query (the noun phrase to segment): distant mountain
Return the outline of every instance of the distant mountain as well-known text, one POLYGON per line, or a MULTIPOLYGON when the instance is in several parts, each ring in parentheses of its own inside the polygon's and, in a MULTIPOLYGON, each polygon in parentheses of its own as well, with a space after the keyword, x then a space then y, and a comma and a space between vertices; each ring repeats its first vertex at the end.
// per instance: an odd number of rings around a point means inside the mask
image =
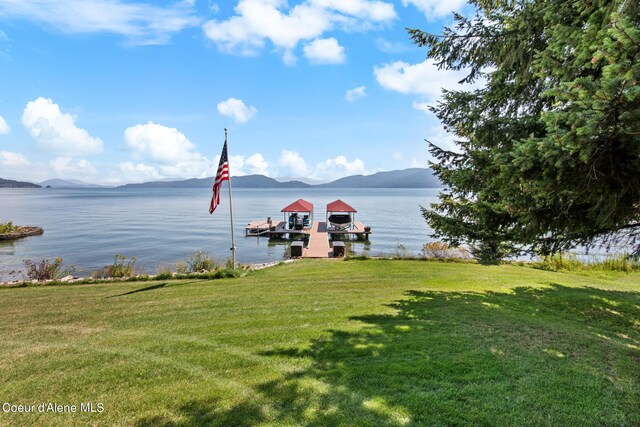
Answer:
POLYGON ((104 186, 93 184, 88 183, 78 180, 49 179, 40 183, 41 187, 62 188, 104 188, 104 186))
MULTIPOLYGON (((430 169, 420 168, 409 169, 376 173, 371 175, 356 175, 342 178, 329 183, 314 185, 295 180, 280 182, 272 178, 261 175, 248 175, 231 178, 232 188, 311 188, 315 187, 330 188, 440 188, 441 184, 430 169)), ((128 184, 117 187, 120 188, 200 188, 211 187, 213 183, 213 177, 198 179, 192 179, 176 181, 158 181, 134 184, 128 184)))
MULTIPOLYGON (((280 182, 268 177, 261 175, 245 175, 247 176, 231 177, 231 184, 233 188, 304 188, 311 186, 299 181, 294 181, 280 182)), ((129 184, 123 185, 117 188, 167 188, 171 187, 176 188, 200 188, 211 187, 213 183, 213 177, 208 178, 183 180, 177 181, 159 181, 135 184, 129 184)))
POLYGON ((13 180, 4 179, 0 178, 0 188, 41 188, 41 186, 33 183, 13 180))
POLYGON ((330 188, 438 188, 442 186, 439 180, 433 174, 432 169, 422 168, 408 168, 410 169, 392 171, 380 172, 370 175, 355 175, 342 178, 329 183, 319 185, 319 187, 330 188))
POLYGON ((321 180, 309 178, 304 178, 284 177, 275 177, 277 178, 273 178, 279 182, 286 182, 297 181, 305 183, 313 186, 323 184, 327 182, 326 180, 321 180))

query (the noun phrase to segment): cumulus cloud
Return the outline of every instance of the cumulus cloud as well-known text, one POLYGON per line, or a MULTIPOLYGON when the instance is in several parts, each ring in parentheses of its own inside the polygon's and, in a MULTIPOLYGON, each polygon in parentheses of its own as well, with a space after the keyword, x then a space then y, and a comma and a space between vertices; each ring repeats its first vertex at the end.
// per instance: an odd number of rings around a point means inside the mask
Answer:
POLYGON ((97 173, 96 167, 92 163, 85 159, 77 159, 75 160, 69 157, 59 157, 54 159, 50 162, 50 166, 58 177, 66 178, 85 179, 89 176, 95 176, 97 173))
POLYGON ((76 156, 101 153, 103 146, 101 139, 92 137, 87 131, 76 126, 74 117, 61 111, 59 106, 50 99, 41 97, 27 103, 22 116, 22 123, 34 140, 41 146, 64 155, 76 156))
POLYGON ((366 173, 366 169, 363 161, 357 158, 352 161, 348 161, 346 157, 341 155, 333 159, 328 159, 316 165, 312 178, 319 179, 335 179, 346 176, 366 173))
POLYGON ((217 109, 220 114, 234 119, 236 123, 242 124, 246 122, 250 119, 257 113, 257 109, 252 106, 247 107, 242 100, 233 97, 217 104, 217 109))
POLYGON ((360 86, 355 88, 347 90, 345 95, 345 99, 350 102, 352 102, 358 99, 362 98, 366 96, 366 87, 364 86, 360 86))
POLYGON ((449 16, 454 12, 460 12, 466 3, 466 0, 449 0, 445 1, 439 0, 402 0, 402 2, 405 7, 411 5, 415 6, 419 10, 424 13, 428 21, 431 21, 449 16))
POLYGON ((318 39, 326 32, 334 29, 340 25, 351 28, 359 26, 364 27, 392 20, 397 17, 392 4, 375 0, 307 0, 290 8, 285 0, 240 0, 235 8, 236 15, 224 21, 211 20, 202 27, 207 37, 215 43, 223 52, 247 55, 256 54, 263 49, 268 41, 279 51, 284 52, 284 62, 292 63, 292 52, 301 41, 318 39))
POLYGON ((172 34, 182 31, 183 29, 200 25, 201 21, 196 17, 194 3, 189 1, 177 2, 167 7, 158 6, 145 2, 127 2, 120 0, 22 0, 18 1, 0 2, 0 17, 6 20, 11 18, 26 19, 43 23, 65 33, 95 33, 106 32, 125 36, 134 44, 157 44, 166 43, 172 34))
POLYGON ((466 71, 461 71, 439 70, 432 59, 428 59, 418 64, 411 64, 401 61, 397 61, 392 63, 374 67, 374 74, 379 84, 385 88, 391 90, 406 94, 414 94, 421 95, 429 100, 435 100, 440 96, 443 88, 452 89, 460 86, 458 82, 466 76, 466 71))
POLYGON ((230 156, 229 161, 230 172, 232 176, 240 176, 254 174, 259 174, 269 176, 269 165, 261 153, 256 153, 250 156, 236 155, 230 156))
POLYGON ((117 165, 117 173, 108 178, 106 182, 113 184, 136 182, 142 182, 158 180, 165 178, 155 167, 141 163, 124 162, 117 165))
POLYGON ((177 129, 150 122, 146 124, 140 124, 127 128, 124 133, 125 144, 130 148, 135 156, 158 164, 152 166, 141 163, 136 164, 130 163, 122 163, 120 168, 123 173, 127 173, 137 178, 145 176, 164 178, 184 178, 205 177, 212 167, 208 159, 196 151, 193 143, 188 140, 186 136, 177 129))
POLYGON ((10 127, 2 116, 0 116, 0 135, 4 134, 8 134, 10 131, 10 127))
POLYGON ((324 39, 317 39, 306 45, 303 49, 304 55, 311 63, 318 64, 335 64, 344 63, 346 56, 345 57, 344 47, 340 46, 338 42, 334 37, 324 39))
POLYGON ((399 161, 403 159, 403 157, 402 153, 398 152, 394 152, 392 155, 392 158, 397 161, 399 161))
POLYGON ((196 148, 186 137, 186 136, 176 129, 157 124, 150 121, 146 124, 140 124, 127 128, 124 133, 124 139, 127 146, 132 149, 135 155, 164 163, 173 163, 181 161, 191 160, 200 156, 192 150, 196 148))
POLYGON ((282 149, 279 161, 279 165, 283 168, 289 171, 292 175, 296 177, 300 177, 307 176, 309 172, 309 169, 305 160, 300 155, 298 152, 282 149))
POLYGON ((7 168, 20 168, 30 166, 31 164, 28 160, 23 154, 15 152, 4 151, 0 151, 0 165, 7 168))
POLYGON ((337 179, 345 176, 357 174, 363 174, 367 172, 363 161, 357 158, 350 162, 343 154, 331 159, 327 159, 318 163, 314 167, 310 167, 303 157, 297 152, 283 149, 280 156, 279 163, 281 176, 282 174, 300 178, 309 178, 315 180, 324 181, 337 179))

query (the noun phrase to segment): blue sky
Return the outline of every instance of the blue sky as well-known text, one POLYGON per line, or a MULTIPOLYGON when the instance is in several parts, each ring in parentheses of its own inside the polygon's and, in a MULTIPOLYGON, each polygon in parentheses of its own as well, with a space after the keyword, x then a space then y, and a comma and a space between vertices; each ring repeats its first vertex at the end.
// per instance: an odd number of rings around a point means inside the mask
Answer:
POLYGON ((455 88, 462 73, 439 70, 429 61, 425 61, 426 51, 411 44, 405 28, 410 27, 440 33, 442 26, 451 23, 451 11, 469 12, 463 1, 403 0, 309 0, 159 1, 151 2, 116 0, 0 0, 0 177, 38 182, 50 178, 79 179, 89 182, 109 184, 212 176, 224 137, 224 128, 229 128, 230 172, 237 175, 259 173, 274 177, 301 177, 326 181, 353 174, 426 166, 429 158, 424 138, 448 147, 452 141, 425 106, 436 102, 442 87, 455 88))

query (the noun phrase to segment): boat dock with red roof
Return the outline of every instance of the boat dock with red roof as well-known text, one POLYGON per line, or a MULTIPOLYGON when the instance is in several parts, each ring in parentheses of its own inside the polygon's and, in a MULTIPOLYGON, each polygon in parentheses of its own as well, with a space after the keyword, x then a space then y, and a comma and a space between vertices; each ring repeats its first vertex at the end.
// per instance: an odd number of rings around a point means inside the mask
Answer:
MULTIPOLYGON (((334 252, 340 253, 335 247, 333 253, 329 239, 333 240, 333 235, 351 236, 367 239, 372 232, 370 227, 365 226, 362 222, 354 220, 356 211, 353 207, 339 199, 327 205, 326 210, 326 221, 313 222, 313 204, 303 199, 299 199, 280 210, 284 213, 284 221, 273 221, 270 216, 265 220, 259 220, 251 221, 245 228, 245 236, 250 236, 274 238, 287 238, 298 239, 303 236, 307 243, 300 256, 310 258, 331 258, 334 252)), ((342 243, 334 246, 342 247, 342 243)), ((300 247, 299 242, 295 246, 300 247)))

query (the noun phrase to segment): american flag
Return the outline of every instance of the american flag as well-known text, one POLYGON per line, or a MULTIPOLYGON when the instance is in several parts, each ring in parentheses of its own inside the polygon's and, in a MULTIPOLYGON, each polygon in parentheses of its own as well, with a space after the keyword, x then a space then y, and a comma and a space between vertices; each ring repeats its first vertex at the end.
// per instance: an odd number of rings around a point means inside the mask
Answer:
POLYGON ((212 214, 220 202, 221 185, 224 180, 228 181, 229 179, 228 154, 227 156, 227 142, 225 141, 221 155, 216 175, 213 186, 213 195, 211 200, 209 212, 212 214))

